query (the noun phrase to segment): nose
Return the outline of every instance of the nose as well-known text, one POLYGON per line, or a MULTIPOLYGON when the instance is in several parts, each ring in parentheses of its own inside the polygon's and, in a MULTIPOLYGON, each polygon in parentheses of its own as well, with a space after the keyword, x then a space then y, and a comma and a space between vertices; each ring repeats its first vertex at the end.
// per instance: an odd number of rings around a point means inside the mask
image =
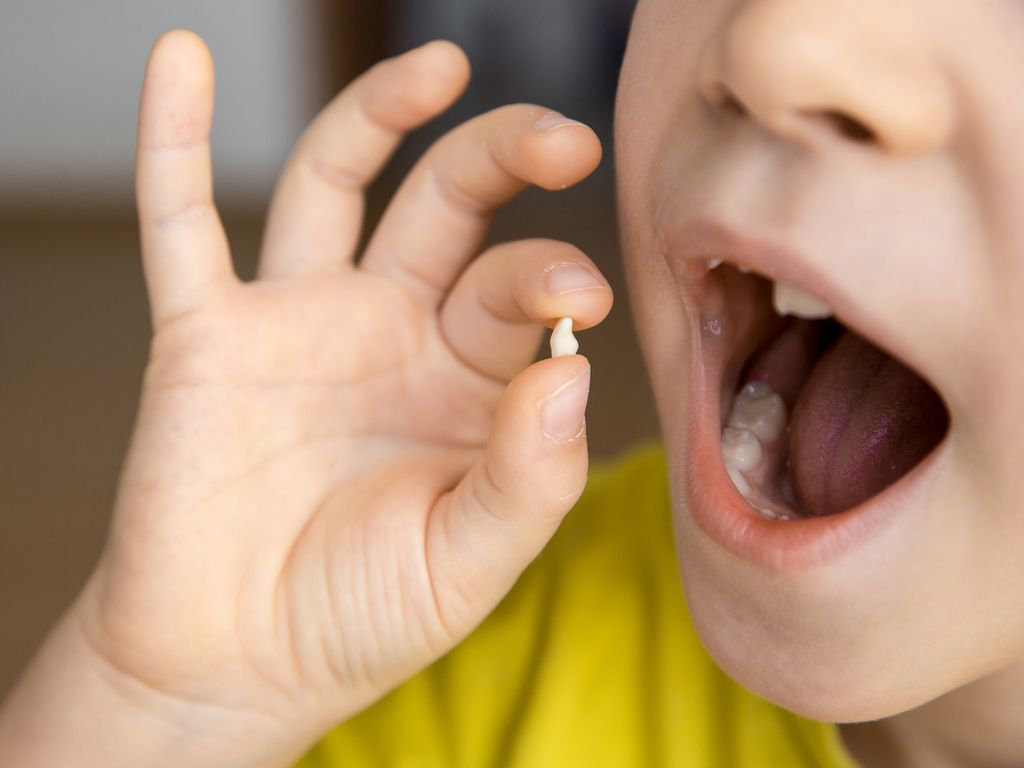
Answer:
POLYGON ((724 21, 701 55, 699 87, 704 100, 721 109, 747 115, 775 134, 805 144, 840 141, 870 144, 889 154, 903 156, 927 154, 940 148, 950 137, 953 122, 951 90, 922 30, 926 27, 900 15, 889 0, 738 0, 735 11, 724 21))

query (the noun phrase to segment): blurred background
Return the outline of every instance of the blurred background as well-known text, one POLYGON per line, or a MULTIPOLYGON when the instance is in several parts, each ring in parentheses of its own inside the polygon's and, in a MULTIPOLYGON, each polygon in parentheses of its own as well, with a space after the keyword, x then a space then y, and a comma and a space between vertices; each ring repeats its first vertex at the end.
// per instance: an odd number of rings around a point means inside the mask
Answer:
POLYGON ((606 160, 596 175, 577 188, 557 194, 531 190, 498 215, 491 241, 540 236, 567 240, 580 246, 596 261, 616 289, 617 305, 608 323, 583 335, 583 349, 593 362, 594 380, 588 423, 593 456, 608 459, 633 443, 656 435, 656 424, 632 331, 619 260, 610 141, 614 90, 633 0, 280 0, 197 0, 69 3, 63 0, 0 1, 0 233, 0 697, 86 577, 102 545, 146 358, 149 330, 134 218, 132 180, 137 96, 149 47, 161 31, 189 27, 208 40, 218 67, 218 99, 214 138, 216 193, 242 275, 252 274, 272 184, 297 135, 325 102, 362 70, 377 60, 437 37, 462 44, 475 66, 470 91, 451 113, 410 140, 369 196, 372 223, 415 158, 441 133, 474 114, 513 101, 537 102, 592 124, 605 142, 606 160))

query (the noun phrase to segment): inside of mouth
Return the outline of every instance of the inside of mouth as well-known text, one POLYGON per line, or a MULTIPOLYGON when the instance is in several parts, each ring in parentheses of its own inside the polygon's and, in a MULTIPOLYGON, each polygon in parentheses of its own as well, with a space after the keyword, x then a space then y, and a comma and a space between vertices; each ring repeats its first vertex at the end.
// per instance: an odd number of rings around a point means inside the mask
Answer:
POLYGON ((838 514, 864 503, 893 485, 938 447, 949 429, 949 414, 935 388, 900 360, 835 320, 811 320, 779 316, 772 310, 770 281, 725 265, 708 276, 718 284, 704 296, 717 296, 719 327, 711 327, 723 355, 721 414, 723 462, 737 489, 764 518, 790 520, 838 514), (721 333, 726 322, 731 333, 721 333))

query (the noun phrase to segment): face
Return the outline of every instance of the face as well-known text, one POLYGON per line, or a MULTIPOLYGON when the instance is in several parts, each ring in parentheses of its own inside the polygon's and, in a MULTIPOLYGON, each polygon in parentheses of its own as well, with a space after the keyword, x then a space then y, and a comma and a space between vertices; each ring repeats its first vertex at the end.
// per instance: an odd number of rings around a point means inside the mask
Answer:
POLYGON ((1024 519, 1018 498, 1024 457, 1024 174, 1024 103, 1018 86, 1024 69, 1024 3, 1009 0, 640 0, 621 79, 617 110, 617 158, 624 245, 638 329, 657 401, 672 474, 676 546, 693 620, 713 658, 745 687, 804 716, 838 723, 896 715, 1024 659, 1024 519))

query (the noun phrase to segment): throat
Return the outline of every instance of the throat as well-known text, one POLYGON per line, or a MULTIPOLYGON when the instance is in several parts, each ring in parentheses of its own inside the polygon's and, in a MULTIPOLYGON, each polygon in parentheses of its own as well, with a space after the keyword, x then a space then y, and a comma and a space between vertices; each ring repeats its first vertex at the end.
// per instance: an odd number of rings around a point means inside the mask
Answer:
POLYGON ((869 722, 837 725, 844 747, 861 766, 896 765, 913 768, 999 768, 1024 765, 1024 742, 1020 737, 1020 723, 1024 721, 1024 661, 1018 663, 956 689, 928 703, 894 716, 869 722))

